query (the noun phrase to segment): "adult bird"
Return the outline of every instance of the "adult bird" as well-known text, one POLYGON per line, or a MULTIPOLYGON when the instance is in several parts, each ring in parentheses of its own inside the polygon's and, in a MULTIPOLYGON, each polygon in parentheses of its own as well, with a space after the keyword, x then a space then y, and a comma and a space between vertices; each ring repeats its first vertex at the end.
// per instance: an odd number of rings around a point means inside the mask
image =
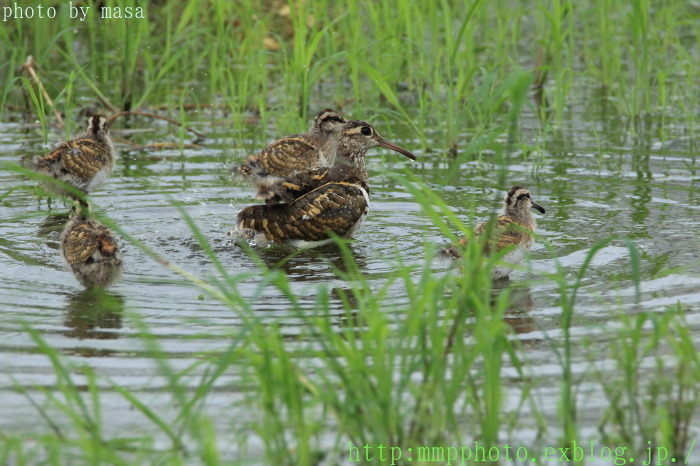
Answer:
POLYGON ((367 122, 352 120, 344 125, 338 135, 335 162, 331 168, 321 168, 297 174, 285 181, 275 193, 284 203, 249 206, 240 211, 237 218, 237 228, 232 232, 234 237, 241 238, 258 245, 266 245, 274 243, 283 243, 298 247, 311 247, 329 242, 331 233, 343 238, 350 238, 361 226, 369 210, 369 197, 370 191, 365 163, 365 154, 370 147, 381 146, 400 153, 415 161, 415 156, 410 152, 386 140, 367 122))

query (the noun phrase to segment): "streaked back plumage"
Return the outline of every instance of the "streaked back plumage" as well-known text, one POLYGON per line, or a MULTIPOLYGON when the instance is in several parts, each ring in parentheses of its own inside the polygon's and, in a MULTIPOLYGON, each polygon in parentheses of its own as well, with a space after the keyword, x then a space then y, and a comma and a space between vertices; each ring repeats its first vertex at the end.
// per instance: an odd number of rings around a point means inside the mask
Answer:
POLYGON ((273 195, 274 189, 286 178, 298 173, 318 167, 329 166, 333 164, 335 153, 336 136, 345 122, 344 116, 340 112, 330 109, 324 109, 316 115, 310 128, 307 132, 289 136, 276 140, 258 153, 247 158, 236 168, 237 173, 258 190, 256 198, 269 200, 273 195))
MULTIPOLYGON (((61 143, 48 154, 36 160, 34 169, 39 173, 67 183, 87 195, 103 184, 112 173, 115 163, 115 152, 105 116, 95 115, 88 119, 87 129, 71 140, 61 143)), ((54 183, 47 182, 43 183, 47 190, 58 195, 76 198, 74 194, 54 183)))

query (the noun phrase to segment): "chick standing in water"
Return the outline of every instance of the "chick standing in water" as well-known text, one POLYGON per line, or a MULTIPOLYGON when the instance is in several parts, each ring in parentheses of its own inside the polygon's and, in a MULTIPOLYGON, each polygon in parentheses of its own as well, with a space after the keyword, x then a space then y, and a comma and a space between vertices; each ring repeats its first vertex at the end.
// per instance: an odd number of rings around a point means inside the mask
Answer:
POLYGON ((112 284, 121 276, 122 268, 122 256, 112 232, 91 216, 91 206, 77 203, 60 237, 60 248, 62 254, 78 281, 87 288, 105 288, 112 284))
MULTIPOLYGON (((523 259, 526 250, 530 248, 533 242, 531 234, 536 230, 536 220, 530 208, 535 208, 544 215, 546 209, 532 201, 530 192, 523 187, 515 186, 509 190, 504 202, 503 213, 498 218, 492 230, 492 236, 486 244, 484 252, 487 254, 500 251, 506 248, 514 246, 513 250, 507 253, 503 259, 506 263, 517 264, 523 259)), ((462 252, 467 246, 468 238, 464 237, 456 244, 439 252, 441 256, 455 261, 462 259, 462 252)), ((513 268, 505 265, 499 265, 494 268, 493 280, 508 278, 513 268)), ((488 231, 489 222, 483 222, 474 229, 475 236, 481 236, 488 231)))
MULTIPOLYGON (((99 115, 94 115, 88 119, 87 130, 71 140, 60 144, 48 154, 38 159, 35 163, 35 170, 39 173, 67 183, 85 194, 92 192, 103 183, 112 173, 115 161, 115 151, 111 140, 106 118, 99 115)), ((75 194, 54 183, 44 182, 44 186, 52 193, 62 196, 77 198, 75 194)))

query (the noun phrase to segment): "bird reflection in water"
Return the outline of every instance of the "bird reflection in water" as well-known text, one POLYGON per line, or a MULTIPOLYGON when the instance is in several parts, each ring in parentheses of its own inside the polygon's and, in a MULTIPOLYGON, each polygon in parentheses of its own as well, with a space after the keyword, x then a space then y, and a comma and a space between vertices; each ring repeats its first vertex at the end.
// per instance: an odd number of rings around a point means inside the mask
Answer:
POLYGON ((66 224, 70 218, 70 214, 67 212, 61 212, 57 213, 51 213, 38 225, 37 236, 45 240, 48 247, 52 249, 58 249, 60 245, 56 243, 56 236, 64 229, 66 224))
POLYGON ((79 339, 117 339, 121 333, 117 330, 122 328, 122 318, 125 304, 122 296, 97 288, 83 290, 73 295, 68 299, 64 323, 69 330, 64 331, 66 337, 79 339))
POLYGON ((504 313, 503 320, 513 329, 516 334, 524 334, 533 332, 539 329, 535 320, 529 313, 533 308, 534 304, 529 287, 523 286, 517 287, 511 287, 508 305, 504 313))
POLYGON ((294 249, 285 246, 281 246, 253 251, 247 245, 237 242, 235 244, 248 250, 248 254, 253 254, 269 268, 283 271, 291 282, 325 282, 335 277, 346 278, 350 274, 357 273, 358 270, 366 270, 368 266, 367 257, 359 250, 355 249, 351 243, 346 244, 348 255, 344 254, 342 247, 334 243, 319 246, 313 249, 294 249))

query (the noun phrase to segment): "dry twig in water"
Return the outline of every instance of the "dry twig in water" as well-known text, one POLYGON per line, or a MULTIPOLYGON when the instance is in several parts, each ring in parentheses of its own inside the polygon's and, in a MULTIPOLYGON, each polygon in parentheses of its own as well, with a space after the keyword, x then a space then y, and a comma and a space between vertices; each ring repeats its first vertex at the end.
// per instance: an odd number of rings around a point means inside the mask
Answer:
POLYGON ((48 94, 35 70, 35 62, 32 56, 30 54, 26 59, 25 63, 22 67, 22 69, 27 71, 28 73, 37 84, 37 86, 47 102, 50 106, 61 128, 65 126, 60 113, 56 109, 52 100, 48 94))
MULTIPOLYGON (((124 111, 115 114, 111 116, 107 119, 107 123, 109 124, 114 120, 119 117, 127 115, 134 115, 163 120, 175 125, 182 127, 182 124, 172 119, 165 117, 159 115, 136 111, 124 111)), ((191 128, 185 126, 184 129, 202 138, 206 137, 205 135, 191 128)))

